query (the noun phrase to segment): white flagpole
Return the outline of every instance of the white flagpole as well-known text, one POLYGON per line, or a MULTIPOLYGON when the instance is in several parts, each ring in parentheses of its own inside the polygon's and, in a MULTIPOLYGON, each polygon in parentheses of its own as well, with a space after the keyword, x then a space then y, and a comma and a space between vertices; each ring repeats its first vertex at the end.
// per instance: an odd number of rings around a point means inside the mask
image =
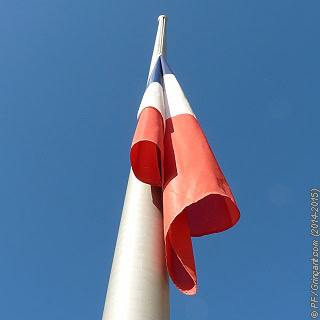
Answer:
MULTIPOLYGON (((169 320, 169 289, 164 250, 162 207, 162 193, 160 188, 151 186, 141 182, 136 178, 131 169, 129 177, 126 195, 118 235, 108 287, 102 320, 169 320)), ((158 29, 150 69, 152 69, 157 57, 165 52, 165 37, 166 17, 160 15, 158 29)))
POLYGON ((157 59, 161 53, 166 59, 166 25, 168 18, 164 15, 160 15, 158 18, 158 28, 155 41, 152 58, 151 60, 149 74, 148 78, 149 77, 152 71, 157 59))

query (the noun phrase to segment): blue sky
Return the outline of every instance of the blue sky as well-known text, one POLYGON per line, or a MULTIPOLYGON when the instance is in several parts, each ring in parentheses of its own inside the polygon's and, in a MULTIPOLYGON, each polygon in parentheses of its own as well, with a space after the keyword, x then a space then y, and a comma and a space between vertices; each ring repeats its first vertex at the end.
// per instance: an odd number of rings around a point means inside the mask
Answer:
POLYGON ((145 86, 159 14, 168 15, 167 59, 196 114, 231 187, 242 214, 240 222, 232 229, 220 234, 193 239, 199 284, 197 296, 185 296, 171 285, 171 319, 226 319, 230 320, 305 319, 309 316, 309 289, 311 273, 311 238, 309 234, 309 189, 320 185, 319 155, 319 17, 320 1, 275 0, 155 1, 110 1, 5 0, 0 2, 0 143, 0 204, 1 212, 0 235, 0 320, 25 320, 101 319, 105 296, 129 170, 129 150, 136 123, 136 114, 145 86))

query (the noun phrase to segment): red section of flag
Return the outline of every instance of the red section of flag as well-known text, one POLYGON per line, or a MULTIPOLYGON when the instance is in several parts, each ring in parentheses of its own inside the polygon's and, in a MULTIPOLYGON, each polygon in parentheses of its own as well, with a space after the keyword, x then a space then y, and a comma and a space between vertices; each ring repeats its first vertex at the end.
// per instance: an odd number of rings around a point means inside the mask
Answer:
POLYGON ((187 294, 195 294, 197 285, 196 272, 192 246, 191 236, 200 236, 223 231, 233 226, 239 220, 240 214, 233 196, 227 182, 195 117, 190 114, 181 114, 166 120, 166 128, 164 136, 162 117, 158 110, 149 107, 144 109, 140 115, 130 154, 131 162, 134 173, 139 180, 152 185, 162 185, 165 246, 168 271, 170 276, 178 289, 187 294))
POLYGON ((140 114, 130 153, 130 159, 133 171, 136 177, 142 182, 156 186, 161 186, 161 167, 164 162, 160 160, 163 153, 163 141, 164 137, 163 120, 162 116, 158 110, 151 107, 147 107, 140 114))
POLYGON ((233 226, 239 220, 240 214, 228 184, 195 117, 188 114, 181 114, 167 120, 164 144, 164 173, 163 196, 164 230, 166 242, 166 254, 169 273, 173 281, 180 290, 187 294, 194 294, 196 290, 196 273, 193 255, 191 236, 200 236, 223 231, 233 226))

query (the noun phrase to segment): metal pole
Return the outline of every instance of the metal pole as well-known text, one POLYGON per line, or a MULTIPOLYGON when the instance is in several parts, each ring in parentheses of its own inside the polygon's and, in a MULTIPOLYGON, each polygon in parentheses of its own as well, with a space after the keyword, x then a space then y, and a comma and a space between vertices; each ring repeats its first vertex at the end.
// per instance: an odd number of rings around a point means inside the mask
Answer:
MULTIPOLYGON (((162 195, 161 188, 151 186, 143 183, 136 178, 131 170, 122 214, 108 287, 102 320, 170 320, 169 303, 169 291, 168 278, 165 260, 164 250, 162 204, 162 195)), ((165 16, 160 16, 156 40, 150 68, 151 70, 157 57, 165 51, 165 24, 166 20, 165 16)))
POLYGON ((152 71, 157 59, 162 54, 165 59, 166 57, 166 26, 168 19, 165 15, 160 15, 158 18, 158 28, 156 36, 155 44, 154 46, 153 53, 150 65, 149 76, 147 77, 149 77, 152 71))

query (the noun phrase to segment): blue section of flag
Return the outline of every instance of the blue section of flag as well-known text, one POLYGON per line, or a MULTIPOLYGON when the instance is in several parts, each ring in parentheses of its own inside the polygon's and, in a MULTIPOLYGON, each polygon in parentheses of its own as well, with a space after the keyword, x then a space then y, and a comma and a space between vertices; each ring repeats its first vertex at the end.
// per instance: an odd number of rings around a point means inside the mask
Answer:
POLYGON ((157 60, 155 64, 154 68, 147 83, 147 88, 151 83, 156 82, 157 82, 161 85, 162 85, 163 79, 163 75, 168 74, 173 74, 172 70, 171 70, 163 56, 161 55, 157 60))
POLYGON ((163 75, 168 74, 173 74, 172 70, 171 69, 168 65, 165 59, 161 56, 160 57, 162 67, 162 71, 163 75))
POLYGON ((161 64, 161 61, 160 56, 157 60, 153 70, 147 83, 147 88, 151 83, 156 82, 158 82, 161 86, 162 84, 162 80, 163 76, 161 64))

